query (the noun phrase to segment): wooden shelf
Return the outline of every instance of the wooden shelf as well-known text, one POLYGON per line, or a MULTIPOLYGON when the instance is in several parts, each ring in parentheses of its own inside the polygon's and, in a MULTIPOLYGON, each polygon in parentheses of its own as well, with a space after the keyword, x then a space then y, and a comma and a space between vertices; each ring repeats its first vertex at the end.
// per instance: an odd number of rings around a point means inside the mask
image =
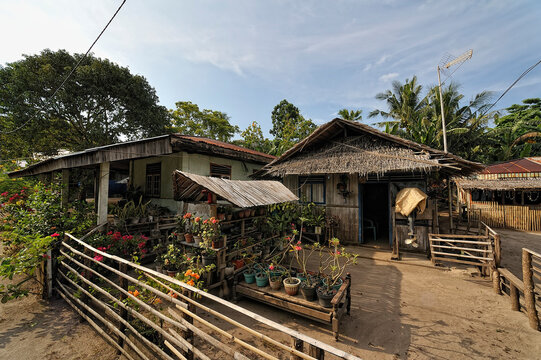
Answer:
POLYGON ((261 218, 265 217, 265 215, 259 215, 257 216, 244 218, 240 219, 230 220, 220 221, 220 224, 233 224, 239 222, 261 218))

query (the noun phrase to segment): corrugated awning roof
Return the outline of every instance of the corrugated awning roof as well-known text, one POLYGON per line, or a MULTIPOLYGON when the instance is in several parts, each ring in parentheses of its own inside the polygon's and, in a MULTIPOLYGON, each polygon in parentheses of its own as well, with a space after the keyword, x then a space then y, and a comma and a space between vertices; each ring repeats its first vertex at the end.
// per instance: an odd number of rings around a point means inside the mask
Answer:
POLYGON ((541 172, 541 163, 539 162, 540 158, 531 157, 533 158, 526 158, 518 159, 496 164, 490 165, 485 168, 480 174, 495 174, 518 173, 522 173, 541 172))
POLYGON ((177 200, 199 201, 204 200, 206 196, 204 190, 209 191, 239 207, 245 208, 293 201, 297 201, 298 197, 293 194, 288 188, 278 181, 258 180, 231 180, 205 176, 193 174, 176 170, 173 174, 173 179, 175 198, 177 200))
POLYGON ((464 189, 496 190, 519 190, 523 189, 534 190, 541 190, 541 178, 524 178, 502 179, 477 179, 455 178, 454 180, 458 185, 464 189))

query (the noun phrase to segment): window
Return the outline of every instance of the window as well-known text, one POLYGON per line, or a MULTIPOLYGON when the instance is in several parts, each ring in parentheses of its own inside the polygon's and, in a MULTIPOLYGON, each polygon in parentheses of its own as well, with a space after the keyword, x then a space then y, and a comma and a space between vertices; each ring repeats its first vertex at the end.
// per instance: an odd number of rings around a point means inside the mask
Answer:
POLYGON ((312 202, 318 204, 324 204, 326 195, 325 190, 325 176, 320 176, 318 177, 299 177, 299 197, 301 201, 306 202, 312 202))
POLYGON ((213 164, 212 162, 210 165, 210 176, 213 177, 217 177, 227 179, 231 179, 231 166, 227 165, 213 164))
POLYGON ((152 197, 160 197, 161 189, 161 163, 146 164, 146 180, 145 195, 152 197))

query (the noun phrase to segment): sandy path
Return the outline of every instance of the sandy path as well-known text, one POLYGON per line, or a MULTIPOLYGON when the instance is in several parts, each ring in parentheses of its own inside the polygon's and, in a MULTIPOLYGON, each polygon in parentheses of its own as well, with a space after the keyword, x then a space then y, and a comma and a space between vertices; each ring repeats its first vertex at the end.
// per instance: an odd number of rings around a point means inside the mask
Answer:
POLYGON ((525 232, 501 229, 495 229, 495 231, 499 233, 501 237, 502 257, 501 265, 507 268, 516 276, 522 279, 522 248, 527 248, 541 254, 541 233, 525 232))

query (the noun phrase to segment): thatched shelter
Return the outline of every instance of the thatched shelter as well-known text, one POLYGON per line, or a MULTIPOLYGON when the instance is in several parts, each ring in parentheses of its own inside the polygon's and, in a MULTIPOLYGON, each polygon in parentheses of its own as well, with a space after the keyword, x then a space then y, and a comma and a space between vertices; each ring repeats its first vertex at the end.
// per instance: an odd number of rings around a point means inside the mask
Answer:
MULTIPOLYGON (((398 233, 403 230, 402 220, 398 215, 395 230, 392 213, 396 194, 405 187, 416 187, 426 192, 428 175, 437 172, 444 178, 457 175, 464 176, 482 169, 482 165, 468 161, 457 156, 385 133, 363 124, 339 119, 335 119, 323 125, 280 157, 265 166, 254 175, 258 178, 282 178, 285 185, 305 201, 317 203, 326 207, 327 214, 340 217, 340 226, 338 235, 344 242, 355 243, 371 243, 386 246, 390 245, 393 239, 393 230, 398 233)), ((433 198, 430 207, 418 221, 422 239, 431 230, 434 207, 433 198)), ((421 249, 426 250, 426 244, 421 243, 421 249)))

